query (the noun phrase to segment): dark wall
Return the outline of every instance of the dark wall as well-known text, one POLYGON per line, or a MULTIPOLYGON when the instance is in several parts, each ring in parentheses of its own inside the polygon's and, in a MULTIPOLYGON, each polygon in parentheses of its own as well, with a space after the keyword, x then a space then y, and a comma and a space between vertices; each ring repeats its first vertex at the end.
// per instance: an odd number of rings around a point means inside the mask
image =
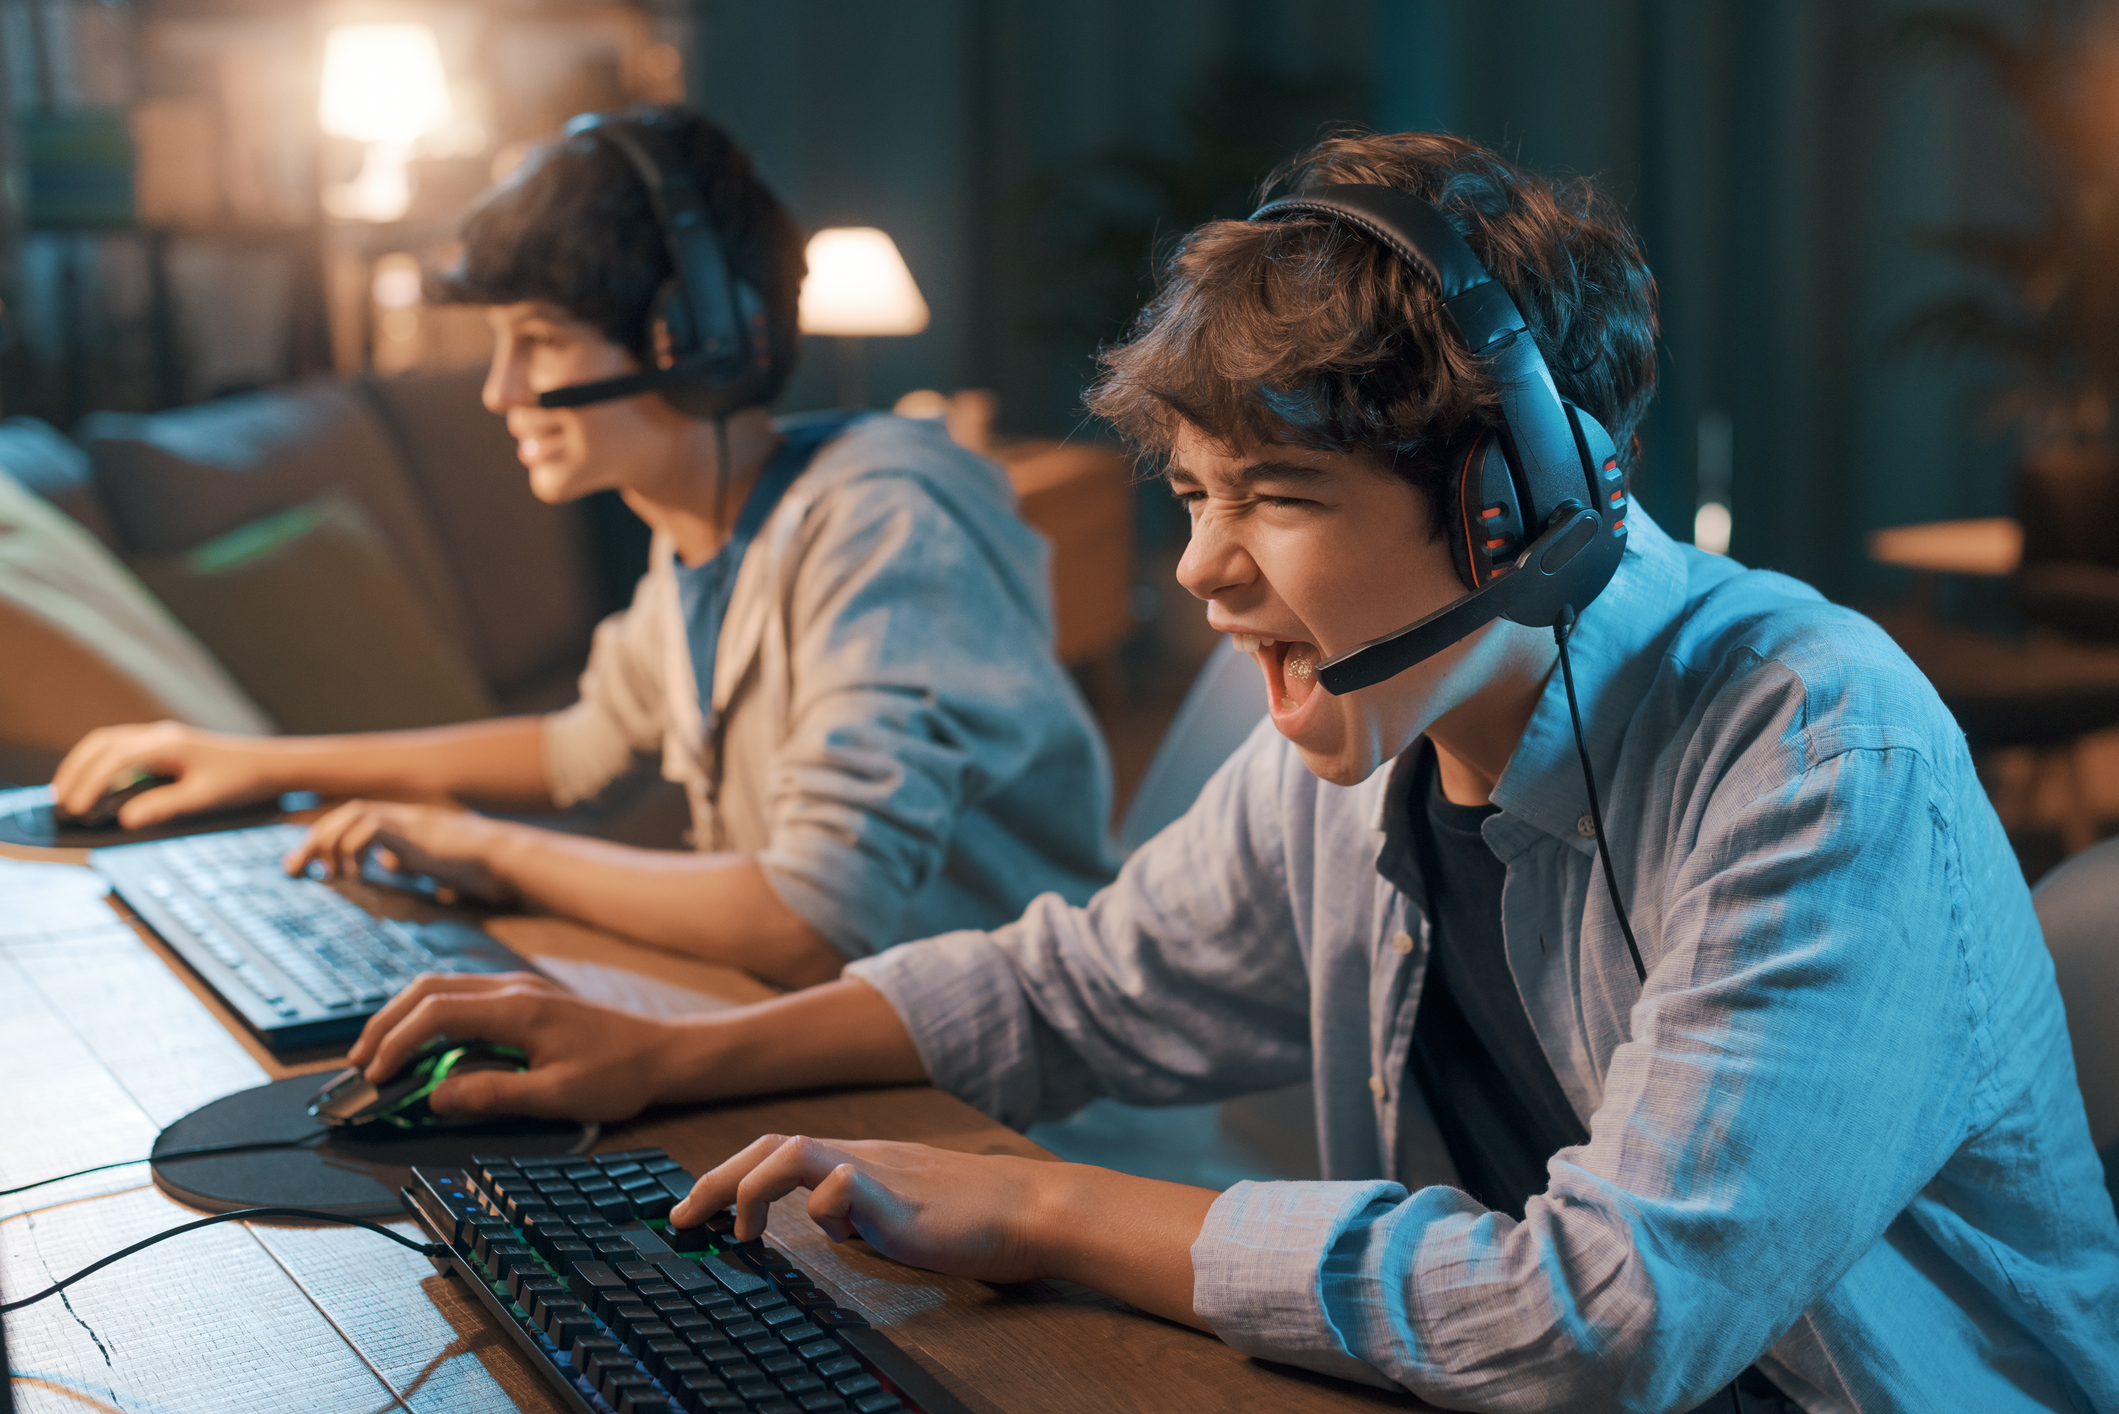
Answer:
MULTIPOLYGON (((1646 429, 1641 501, 1672 533, 1689 538, 1705 439, 1711 478, 1726 424, 1738 557, 1801 575, 1842 598, 1890 590, 1891 580, 1861 558, 1861 536, 1876 525, 2007 510, 2009 446, 1978 425, 1988 370, 1889 354, 1888 334, 1912 307, 1961 277, 1907 244, 1916 228, 2009 209, 2007 118, 1975 79, 1907 56, 1889 38, 1904 5, 1884 0, 1154 0, 935 0, 899 6, 793 0, 779 5, 703 4, 697 97, 744 138, 805 223, 880 225, 896 238, 935 313, 927 334, 871 343, 872 388, 879 401, 916 386, 998 388, 1007 431, 1061 436, 1079 421, 1077 399, 1096 341, 1117 333, 1109 243, 1132 244, 1133 295, 1145 287, 1149 245, 1207 214, 1236 214, 1272 159, 1261 155, 1234 186, 1219 174, 1265 143, 1280 156, 1331 122, 1447 128, 1495 145, 1536 168, 1592 173, 1628 205, 1662 285, 1665 339, 1663 393, 1646 429), (1187 166, 1216 172, 1216 191, 1177 191, 1170 184, 1187 166)), ((830 350, 815 349, 792 402, 830 401, 830 350)))

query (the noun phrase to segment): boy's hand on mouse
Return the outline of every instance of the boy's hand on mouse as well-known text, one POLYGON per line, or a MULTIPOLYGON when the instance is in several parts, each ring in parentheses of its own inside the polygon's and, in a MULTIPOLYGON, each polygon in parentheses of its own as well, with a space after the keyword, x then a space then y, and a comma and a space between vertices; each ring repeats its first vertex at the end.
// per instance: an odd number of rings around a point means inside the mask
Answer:
POLYGON ((431 877, 445 887, 481 901, 498 904, 513 900, 514 892, 492 867, 493 853, 516 827, 458 808, 358 800, 345 803, 316 821, 303 841, 283 861, 289 873, 299 873, 315 860, 328 876, 359 876, 362 856, 372 847, 385 867, 431 877))
POLYGON ((89 732, 71 749, 54 774, 52 786, 56 806, 69 817, 85 818, 117 779, 138 770, 177 778, 170 784, 145 791, 124 804, 116 820, 124 828, 141 828, 207 809, 271 798, 281 789, 268 771, 268 752, 254 739, 206 731, 168 720, 159 723, 105 727, 89 732))
POLYGON ((535 973, 495 975, 423 974, 370 1019, 348 1056, 377 1083, 393 1076, 413 1053, 437 1037, 482 1040, 523 1050, 532 1066, 527 1072, 485 1071, 450 1078, 434 1091, 429 1103, 437 1115, 453 1119, 512 1114, 580 1120, 616 1121, 629 1118, 658 1098, 660 1068, 673 1051, 670 1023, 589 1003, 535 973))

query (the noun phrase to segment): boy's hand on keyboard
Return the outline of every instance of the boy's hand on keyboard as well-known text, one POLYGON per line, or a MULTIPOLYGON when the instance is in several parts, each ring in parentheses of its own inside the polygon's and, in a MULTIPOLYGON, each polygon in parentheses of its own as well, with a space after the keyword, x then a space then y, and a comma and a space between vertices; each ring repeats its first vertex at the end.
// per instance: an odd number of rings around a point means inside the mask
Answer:
POLYGON ((70 750, 53 775, 54 803, 76 819, 89 813, 117 777, 136 770, 177 778, 173 783, 145 791, 123 804, 116 823, 133 830, 216 807, 248 803, 276 795, 280 789, 268 769, 269 750, 253 739, 211 732, 174 721, 106 727, 89 732, 70 750))
POLYGON ((738 1237, 746 1240, 763 1235, 768 1204, 797 1188, 810 1188, 809 1215, 835 1242, 858 1236, 889 1257, 918 1267, 995 1282, 1023 1281, 1046 1275, 1030 1229, 1030 1217, 1039 1207, 1041 1185, 1071 1166, 1006 1155, 970 1155, 913 1143, 829 1140, 768 1134, 703 1176, 670 1216, 675 1226, 697 1226, 715 1211, 735 1203, 738 1237))
POLYGON ((370 1019, 348 1056, 378 1083, 394 1075, 412 1053, 438 1037, 478 1039, 521 1049, 532 1064, 528 1072, 484 1071, 447 1079, 430 1098, 435 1114, 449 1119, 518 1114, 547 1118, 612 1121, 629 1118, 659 1097, 654 1079, 673 1047, 670 1023, 589 1003, 534 972, 496 975, 426 974, 417 978, 370 1019))
POLYGON ((989 1154, 967 1154, 910 1143, 840 1141, 768 1135, 703 1176, 669 1216, 674 1227, 695 1227, 732 1202, 736 1208, 736 1237, 747 1240, 764 1234, 768 1204, 798 1188, 810 1188, 809 1215, 836 1242, 856 1235, 890 1258, 939 1272, 998 1282, 1054 1277, 1083 1283, 1164 1317, 1207 1329, 1193 1308, 1192 1251, 1218 1193, 1080 1164, 989 1154))
POLYGON ((514 894, 490 866, 492 851, 512 826, 462 809, 354 799, 315 821, 304 841, 286 856, 287 872, 298 875, 312 860, 321 864, 327 876, 358 877, 363 857, 372 847, 386 868, 430 876, 446 889, 492 904, 509 903, 514 894))

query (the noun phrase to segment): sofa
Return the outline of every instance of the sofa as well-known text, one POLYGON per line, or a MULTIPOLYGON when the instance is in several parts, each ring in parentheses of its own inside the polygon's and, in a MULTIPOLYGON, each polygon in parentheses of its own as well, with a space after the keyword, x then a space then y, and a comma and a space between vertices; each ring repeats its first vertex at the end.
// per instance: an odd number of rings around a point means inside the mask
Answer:
MULTIPOLYGON (((502 421, 480 407, 477 371, 315 381, 153 414, 94 413, 67 436, 24 418, 0 426, 0 780, 39 782, 78 736, 98 725, 171 716, 225 729, 303 732, 388 729, 556 708, 571 702, 595 622, 627 601, 645 560, 646 528, 609 492, 568 507, 548 507, 531 497, 502 421)), ((1128 465, 1115 449, 1093 444, 1027 443, 995 450, 1017 483, 1026 517, 1053 541, 1061 655, 1074 664, 1110 663, 1133 626, 1126 605, 1133 553, 1128 465)))

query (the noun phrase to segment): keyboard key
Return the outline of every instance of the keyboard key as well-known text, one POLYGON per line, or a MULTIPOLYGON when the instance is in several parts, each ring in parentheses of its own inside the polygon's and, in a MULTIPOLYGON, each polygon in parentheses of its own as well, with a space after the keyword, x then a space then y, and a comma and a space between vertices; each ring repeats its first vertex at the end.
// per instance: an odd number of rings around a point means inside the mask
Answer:
POLYGON ((820 1376, 828 1380, 852 1375, 861 1370, 860 1362, 840 1352, 827 1359, 819 1361, 813 1367, 820 1376))
POLYGON ((792 1346, 806 1346, 817 1341, 823 1334, 822 1330, 812 1322, 804 1321, 798 1324, 780 1328, 777 1333, 782 1340, 792 1346))
POLYGON ((582 1300, 592 1305, 599 1296, 612 1296, 618 1293, 631 1294, 622 1279, 607 1265, 599 1261, 576 1261, 570 1268, 569 1285, 582 1300))
POLYGON ((652 1381, 627 1359, 623 1368, 614 1363, 604 1366, 597 1383, 598 1391, 608 1403, 615 1407, 621 1406, 628 1393, 637 1390, 646 1394, 652 1381))
POLYGON ((740 1297, 765 1289, 768 1284, 764 1278, 743 1270, 720 1258, 708 1255, 699 1258, 699 1266, 732 1295, 740 1297))
MULTIPOLYGON (((841 1347, 834 1341, 825 1339, 811 1341, 796 1348, 795 1353, 808 1361, 815 1362, 833 1358, 845 1358, 841 1353, 841 1347)), ((787 1332, 782 1332, 783 1340, 787 1332)))
POLYGON ((824 1385, 822 1380, 806 1371, 800 1373, 787 1375, 779 1379, 778 1383, 785 1392, 792 1396, 824 1389, 824 1385))
POLYGON ((725 1381, 709 1374, 682 1374, 677 1377, 677 1394, 681 1405, 687 1409, 700 1410, 742 1409, 743 1401, 725 1381))
POLYGON ((599 1338, 599 1328, 596 1320, 584 1311, 578 1313, 558 1315, 548 1325, 546 1333, 561 1352, 571 1355, 576 1344, 585 1339, 599 1338))
POLYGON ((691 1353, 690 1347, 679 1339, 654 1341, 648 1350, 642 1352, 642 1361, 665 1387, 674 1389, 676 1380, 685 1373, 710 1374, 707 1364, 691 1353))
POLYGON ((728 1339, 739 1343, 766 1334, 768 1328, 754 1320, 739 1320, 723 1326, 723 1334, 728 1339))
POLYGON ((600 1336, 586 1336, 572 1342, 568 1349, 569 1362, 577 1370, 587 1374, 590 1361, 598 1356, 607 1355, 615 1356, 620 1349, 616 1341, 600 1336))
POLYGON ((776 1377, 782 1377, 805 1369, 804 1362, 797 1356, 791 1352, 785 1350, 760 1357, 756 1362, 759 1368, 767 1374, 776 1377))
POLYGON ((783 1348, 779 1343, 768 1336, 745 1341, 741 1347, 747 1355, 756 1358, 779 1353, 783 1348))
POLYGON ((551 1321, 561 1316, 589 1314, 584 1303, 566 1296, 547 1297, 540 1292, 535 1305, 531 1311, 532 1319, 540 1328, 549 1331, 551 1321))
POLYGON ((785 1304, 755 1313, 754 1318, 770 1328, 775 1328, 799 1320, 802 1314, 797 1308, 785 1304))
POLYGON ((667 1398, 650 1387, 644 1385, 638 1388, 625 1391, 622 1399, 617 1406, 618 1414, 669 1414, 673 1407, 667 1398))
POLYGON ((678 1257, 657 1263, 658 1268, 669 1283, 680 1291, 691 1294, 719 1291, 719 1286, 701 1268, 698 1263, 678 1257))
POLYGON ((902 1401, 894 1394, 881 1392, 857 1398, 851 1406, 860 1414, 883 1414, 903 1408, 902 1401))
POLYGON ((540 1263, 536 1267, 520 1266, 511 1271, 505 1283, 511 1297, 527 1308, 532 1302, 531 1289, 548 1283, 555 1291, 564 1289, 563 1284, 550 1274, 549 1270, 540 1263))
POLYGON ((841 1396, 850 1399, 880 1389, 880 1382, 874 1375, 865 1373, 833 1382, 832 1388, 841 1396))

